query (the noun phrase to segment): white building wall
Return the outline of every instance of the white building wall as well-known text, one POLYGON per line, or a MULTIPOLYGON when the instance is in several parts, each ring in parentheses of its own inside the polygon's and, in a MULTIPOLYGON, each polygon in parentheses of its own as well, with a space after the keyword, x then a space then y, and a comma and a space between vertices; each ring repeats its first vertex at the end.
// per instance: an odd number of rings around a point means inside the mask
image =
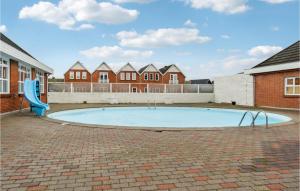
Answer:
POLYGON ((235 101, 237 105, 254 106, 254 85, 253 87, 254 80, 253 76, 245 74, 238 74, 236 75, 219 77, 215 78, 214 82, 215 102, 218 103, 230 103, 233 101, 235 101))
POLYGON ((120 103, 163 103, 167 104, 178 103, 206 103, 214 101, 214 93, 155 93, 98 93, 84 93, 78 92, 74 93, 68 92, 48 92, 48 103, 81 103, 85 102, 90 103, 109 103, 113 104, 120 103))

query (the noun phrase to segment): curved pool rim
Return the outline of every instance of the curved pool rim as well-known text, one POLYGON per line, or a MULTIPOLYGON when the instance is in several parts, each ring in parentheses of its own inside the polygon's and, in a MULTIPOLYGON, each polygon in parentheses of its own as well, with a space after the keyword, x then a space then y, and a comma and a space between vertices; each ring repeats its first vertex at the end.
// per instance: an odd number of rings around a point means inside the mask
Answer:
MULTIPOLYGON (((94 107, 78 108, 76 107, 68 109, 59 109, 53 112, 48 113, 44 119, 48 121, 58 123, 62 125, 67 125, 83 127, 92 128, 114 129, 133 130, 140 130, 159 131, 157 132, 166 131, 178 131, 191 130, 196 131, 200 130, 210 131, 236 129, 254 129, 249 126, 245 126, 239 127, 235 126, 215 127, 158 127, 136 126, 116 125, 94 124, 82 123, 51 118, 49 115, 60 112, 73 111, 78 110, 112 108, 138 108, 142 107, 146 108, 148 106, 141 105, 143 106, 120 105, 116 106, 94 107)), ((294 116, 288 113, 281 110, 268 109, 252 108, 236 107, 238 108, 226 107, 216 107, 182 106, 157 106, 157 108, 161 107, 168 108, 183 108, 206 109, 230 110, 246 112, 248 110, 255 111, 259 111, 264 110, 266 113, 278 115, 290 119, 287 121, 273 124, 269 124, 268 127, 276 127, 294 124, 298 123, 294 116)), ((258 128, 265 127, 264 123, 263 125, 255 125, 254 128, 258 128)))

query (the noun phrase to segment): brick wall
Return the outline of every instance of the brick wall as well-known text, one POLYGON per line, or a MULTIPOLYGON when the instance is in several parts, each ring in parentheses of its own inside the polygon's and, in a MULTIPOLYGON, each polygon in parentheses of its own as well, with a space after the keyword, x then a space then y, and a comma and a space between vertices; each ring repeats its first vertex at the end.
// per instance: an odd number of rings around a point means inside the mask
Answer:
POLYGON ((161 73, 157 72, 145 72, 141 74, 140 77, 140 82, 143 83, 159 83, 161 84, 163 80, 162 81, 162 77, 161 73), (145 80, 144 76, 146 75, 144 74, 148 74, 148 80, 145 80), (155 75, 158 74, 159 76, 159 80, 156 80, 155 75), (150 80, 150 74, 154 75, 153 76, 153 80, 150 80))
MULTIPOLYGON (((19 94, 18 91, 18 62, 10 59, 10 93, 8 94, 0 94, 0 113, 8 112, 12 111, 19 110, 22 102, 22 108, 27 108, 29 107, 29 103, 27 102, 25 98, 23 100, 23 94, 19 94)), ((47 79, 48 75, 46 73, 45 76, 45 93, 41 95, 41 100, 46 103, 47 103, 47 79)), ((32 69, 32 79, 35 79, 35 69, 32 69)))
POLYGON ((90 75, 89 71, 85 70, 69 70, 64 74, 64 78, 65 82, 91 82, 91 73, 90 75), (87 75, 86 79, 82 79, 82 72, 86 72, 87 74, 87 75), (76 72, 81 72, 80 79, 76 79, 76 72), (71 71, 74 72, 74 79, 70 79, 70 73, 71 71))
POLYGON ((255 105, 258 106, 281 107, 279 108, 299 108, 300 100, 300 96, 285 96, 284 93, 284 83, 286 77, 292 77, 299 76, 300 74, 299 70, 292 70, 288 71, 276 72, 270 73, 256 74, 255 77, 255 105))

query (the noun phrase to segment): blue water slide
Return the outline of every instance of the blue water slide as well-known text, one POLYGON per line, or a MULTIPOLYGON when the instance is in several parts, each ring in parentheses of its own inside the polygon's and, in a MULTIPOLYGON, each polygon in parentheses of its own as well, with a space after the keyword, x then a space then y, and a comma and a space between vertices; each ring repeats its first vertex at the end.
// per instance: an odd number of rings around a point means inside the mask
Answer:
POLYGON ((48 104, 41 102, 37 95, 37 88, 36 84, 37 82, 36 80, 32 80, 26 79, 24 82, 24 94, 27 101, 29 102, 32 109, 32 111, 36 113, 36 115, 40 116, 44 116, 46 111, 50 109, 48 104))

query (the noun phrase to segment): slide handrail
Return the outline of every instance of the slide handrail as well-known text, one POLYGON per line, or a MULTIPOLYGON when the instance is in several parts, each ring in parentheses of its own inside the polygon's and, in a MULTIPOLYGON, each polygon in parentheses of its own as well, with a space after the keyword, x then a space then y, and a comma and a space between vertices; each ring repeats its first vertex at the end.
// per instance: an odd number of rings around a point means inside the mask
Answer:
POLYGON ((258 112, 257 112, 254 118, 252 124, 253 122, 252 126, 256 125, 255 124, 255 121, 260 113, 263 113, 265 117, 266 123, 265 125, 267 129, 268 127, 268 116, 266 112, 262 110, 258 112))
POLYGON ((252 119, 251 126, 254 127, 254 116, 252 112, 248 110, 245 112, 244 112, 243 116, 240 121, 238 126, 240 127, 247 113, 250 113, 252 117, 252 119))

